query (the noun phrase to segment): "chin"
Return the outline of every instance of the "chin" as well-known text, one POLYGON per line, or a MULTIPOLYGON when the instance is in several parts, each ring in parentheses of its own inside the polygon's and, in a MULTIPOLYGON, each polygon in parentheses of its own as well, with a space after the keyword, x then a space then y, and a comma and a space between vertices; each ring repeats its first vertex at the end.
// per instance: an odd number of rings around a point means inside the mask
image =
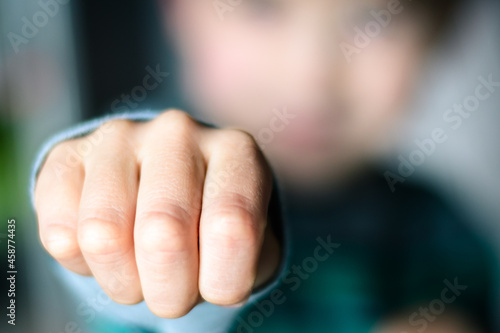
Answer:
POLYGON ((292 159, 282 160, 278 163, 271 163, 280 182, 287 188, 295 192, 299 191, 307 193, 314 193, 329 192, 333 189, 347 184, 364 170, 367 164, 360 160, 348 159, 344 160, 340 158, 331 157, 330 159, 325 159, 309 160, 305 157, 298 154, 292 159))
POLYGON ((279 165, 274 168, 279 179, 283 184, 287 188, 310 192, 321 191, 331 186, 334 182, 335 177, 333 176, 332 171, 333 168, 321 167, 317 165, 305 165, 298 162, 287 163, 279 165))

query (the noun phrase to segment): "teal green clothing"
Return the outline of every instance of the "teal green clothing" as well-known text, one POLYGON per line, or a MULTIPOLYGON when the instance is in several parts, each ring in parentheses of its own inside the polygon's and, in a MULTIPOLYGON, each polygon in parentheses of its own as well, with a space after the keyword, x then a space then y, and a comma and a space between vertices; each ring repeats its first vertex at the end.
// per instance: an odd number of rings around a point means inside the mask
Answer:
POLYGON ((447 311, 458 311, 468 317, 487 332, 491 332, 491 306, 494 264, 493 255, 489 248, 447 204, 430 192, 419 187, 404 185, 392 193, 379 171, 368 173, 356 182, 341 190, 315 198, 307 198, 291 195, 285 202, 286 219, 291 237, 291 253, 289 274, 285 275, 278 289, 283 296, 274 300, 269 296, 240 315, 232 331, 236 333, 274 333, 278 332, 297 333, 309 332, 314 333, 368 333, 379 320, 398 314, 417 329, 425 329, 426 321, 419 309, 428 307, 431 316, 436 317, 447 311), (315 253, 319 238, 327 239, 339 245, 330 256, 315 253))

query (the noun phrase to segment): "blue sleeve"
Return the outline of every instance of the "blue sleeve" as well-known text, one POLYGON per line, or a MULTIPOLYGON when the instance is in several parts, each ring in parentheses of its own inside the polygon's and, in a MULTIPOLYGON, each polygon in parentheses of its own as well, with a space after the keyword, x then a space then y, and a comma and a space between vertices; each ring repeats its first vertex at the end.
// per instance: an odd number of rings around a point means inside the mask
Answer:
MULTIPOLYGON (((88 322, 102 315, 114 321, 118 321, 128 325, 161 332, 172 333, 198 332, 209 333, 221 333, 229 331, 237 316, 244 308, 230 308, 222 307, 206 302, 198 305, 186 316, 176 319, 164 319, 156 316, 148 308, 145 302, 134 305, 121 305, 110 300, 93 277, 84 277, 65 269, 56 262, 52 261, 55 270, 62 283, 66 285, 80 302, 75 312, 88 322), (90 311, 90 306, 96 298, 103 300, 100 308, 90 311), (98 313, 95 317, 88 314, 98 313)), ((34 207, 34 191, 37 175, 45 160, 47 155, 54 146, 63 141, 84 136, 94 131, 101 125, 113 119, 126 119, 134 121, 147 121, 156 117, 161 112, 144 111, 139 112, 116 114, 106 116, 80 124, 56 135, 43 144, 37 156, 32 170, 30 184, 30 194, 33 207, 34 207)), ((249 306, 275 289, 281 281, 287 265, 288 253, 288 236, 281 217, 281 204, 277 195, 278 190, 275 185, 270 211, 273 215, 271 222, 278 239, 282 244, 282 259, 277 273, 268 284, 254 291, 246 305, 249 306)))
POLYGON ((40 149, 36 157, 32 170, 30 180, 30 189, 29 189, 32 206, 34 207, 34 191, 37 175, 47 156, 51 149, 56 145, 66 140, 72 139, 84 136, 94 131, 101 125, 113 119, 125 119, 137 121, 146 121, 154 118, 161 112, 147 111, 138 112, 121 113, 109 115, 82 123, 76 126, 62 132, 56 134, 47 140, 40 149))

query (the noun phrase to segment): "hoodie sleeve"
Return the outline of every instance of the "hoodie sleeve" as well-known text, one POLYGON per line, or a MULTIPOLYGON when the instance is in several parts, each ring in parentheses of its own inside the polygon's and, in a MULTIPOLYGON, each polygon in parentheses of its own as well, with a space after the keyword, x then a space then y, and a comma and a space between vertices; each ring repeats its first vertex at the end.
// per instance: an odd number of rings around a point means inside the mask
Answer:
MULTIPOLYGON (((281 261, 276 274, 266 285, 260 287, 254 291, 245 306, 238 308, 230 308, 218 306, 207 302, 198 305, 186 316, 176 319, 166 319, 158 317, 152 313, 144 302, 134 305, 121 305, 110 300, 93 277, 81 276, 62 267, 55 260, 50 259, 57 276, 61 281, 71 292, 77 300, 81 301, 75 311, 89 324, 100 317, 124 324, 130 327, 152 330, 159 332, 174 333, 188 332, 219 333, 228 332, 235 321, 239 313, 256 301, 269 293, 279 285, 287 265, 288 251, 288 238, 282 218, 281 205, 278 194, 279 190, 275 183, 269 209, 269 220, 282 249, 281 261), (102 310, 90 312, 89 307, 91 303, 88 299, 93 299, 97 297, 105 300, 102 310), (96 316, 85 316, 89 313, 96 313, 96 316)), ((54 146, 66 140, 82 137, 93 132, 106 122, 115 119, 125 119, 135 121, 148 121, 154 119, 161 112, 147 111, 109 115, 79 124, 53 136, 43 145, 37 155, 32 169, 29 190, 32 204, 34 208, 34 190, 38 174, 48 154, 54 146)))

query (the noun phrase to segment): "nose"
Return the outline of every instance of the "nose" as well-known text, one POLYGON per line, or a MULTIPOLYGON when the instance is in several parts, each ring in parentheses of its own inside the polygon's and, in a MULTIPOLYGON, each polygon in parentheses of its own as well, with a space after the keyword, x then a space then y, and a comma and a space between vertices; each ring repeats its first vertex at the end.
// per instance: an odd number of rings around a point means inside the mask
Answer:
POLYGON ((341 59, 335 48, 331 46, 337 42, 316 22, 305 21, 300 24, 296 24, 290 30, 284 43, 281 52, 283 56, 279 63, 281 73, 285 81, 281 83, 289 87, 293 87, 290 93, 299 96, 314 96, 318 95, 329 94, 337 88, 335 86, 341 82, 339 73, 341 59))

